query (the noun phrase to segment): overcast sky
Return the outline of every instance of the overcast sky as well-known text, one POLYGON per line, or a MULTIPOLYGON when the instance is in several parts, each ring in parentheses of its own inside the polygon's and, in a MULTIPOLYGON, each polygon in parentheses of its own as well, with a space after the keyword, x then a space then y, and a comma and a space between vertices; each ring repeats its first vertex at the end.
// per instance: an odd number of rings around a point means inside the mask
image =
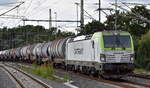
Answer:
MULTIPOLYGON (((18 3, 17 4, 9 5, 3 5, 1 4, 8 3, 17 2, 21 1, 25 1, 25 3, 19 7, 20 8, 14 10, 11 12, 7 13, 7 15, 11 15, 24 16, 29 19, 43 19, 47 20, 49 17, 49 12, 48 12, 51 7, 52 11, 52 18, 55 19, 56 15, 54 14, 56 11, 57 15, 57 19, 66 20, 76 20, 77 18, 76 11, 76 7, 75 2, 81 3, 80 2, 80 0, 0 0, 0 14, 1 14, 10 9, 16 6, 18 3)), ((98 7, 99 6, 92 3, 98 3, 99 0, 84 0, 85 5, 85 9, 93 18, 98 20, 98 13, 96 10, 98 7)), ((3 26, 11 27, 15 27, 19 25, 21 25, 24 23, 20 20, 12 19, 8 19, 0 18, 0 27, 5 27, 3 26)), ((70 28, 74 28, 76 27, 76 23, 57 23, 57 24, 58 27, 64 30, 70 28)), ((116 1, 114 0, 102 0, 102 8, 106 8, 110 7, 112 8, 114 7, 109 4, 116 1)), ((117 0, 120 2, 135 2, 146 3, 150 3, 150 0, 117 0)), ((44 27, 48 28, 48 23, 38 22, 40 23, 34 22, 26 22, 26 24, 41 25, 46 26, 44 27)), ((91 21, 91 19, 90 18, 85 16, 85 23, 87 23, 91 21)), ((102 15, 102 21, 103 23, 106 19, 105 16, 106 16, 103 12, 102 15)), ((110 12, 108 11, 105 12, 108 14, 110 14, 110 12)), ((53 27, 54 25, 55 27, 56 23, 53 23, 53 27)), ((86 12, 85 15, 87 15, 86 12)))

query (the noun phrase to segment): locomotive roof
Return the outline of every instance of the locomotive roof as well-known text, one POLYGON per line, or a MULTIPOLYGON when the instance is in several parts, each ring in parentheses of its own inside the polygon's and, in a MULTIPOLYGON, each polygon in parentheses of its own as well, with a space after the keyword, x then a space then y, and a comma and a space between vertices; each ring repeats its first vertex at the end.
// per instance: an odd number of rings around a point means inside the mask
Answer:
POLYGON ((111 35, 119 35, 117 34, 121 35, 119 34, 124 35, 130 35, 130 33, 125 31, 115 30, 117 31, 113 30, 109 30, 111 31, 105 31, 97 32, 94 34, 101 33, 105 35, 105 34, 108 35, 106 34, 111 35))

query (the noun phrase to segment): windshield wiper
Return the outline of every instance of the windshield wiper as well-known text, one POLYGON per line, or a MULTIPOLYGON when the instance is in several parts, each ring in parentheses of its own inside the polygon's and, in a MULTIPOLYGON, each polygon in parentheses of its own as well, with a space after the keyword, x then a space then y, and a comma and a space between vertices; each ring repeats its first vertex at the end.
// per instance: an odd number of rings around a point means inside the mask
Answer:
POLYGON ((125 46, 124 46, 118 37, 117 35, 116 38, 116 42, 117 46, 121 45, 121 48, 124 50, 126 50, 125 46))
MULTIPOLYGON (((113 47, 112 45, 111 50, 115 50, 116 46, 115 48, 115 38, 113 38, 113 43, 112 41, 113 47)), ((113 35, 113 37, 114 37, 114 36, 113 35)))
POLYGON ((115 50, 115 48, 114 44, 112 48, 111 46, 111 50, 115 50))

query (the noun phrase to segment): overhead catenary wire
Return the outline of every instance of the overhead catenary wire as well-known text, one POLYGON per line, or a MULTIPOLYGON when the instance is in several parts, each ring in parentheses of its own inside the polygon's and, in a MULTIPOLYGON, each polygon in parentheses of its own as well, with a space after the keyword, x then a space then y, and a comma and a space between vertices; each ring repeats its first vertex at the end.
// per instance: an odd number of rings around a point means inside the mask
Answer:
MULTIPOLYGON (((87 11, 84 9, 83 9, 86 14, 88 15, 90 19, 95 20, 96 20, 92 15, 87 12, 89 11, 87 11)), ((78 4, 81 4, 79 3, 76 4, 79 5, 80 7, 82 6, 78 4)), ((85 15, 84 14, 84 16, 85 16, 85 15)))
MULTIPOLYGON (((35 7, 32 8, 30 10, 31 10, 30 12, 32 12, 32 15, 36 13, 37 14, 37 10, 42 11, 42 9, 40 8, 42 6, 42 4, 44 4, 47 0, 41 2, 39 1, 39 5, 36 5, 35 7), (35 11, 33 12, 33 11, 35 11)), ((33 5, 34 2, 33 2, 33 0, 31 0, 31 3, 30 6, 26 7, 29 8, 29 7, 35 6, 33 5)), ((28 17, 31 13, 30 14, 29 13, 25 13, 26 16, 27 16, 27 14, 29 14, 28 17)), ((29 10, 29 9, 28 10, 29 10)))
MULTIPOLYGON (((144 21, 148 22, 149 24, 150 22, 150 20, 144 17, 140 14, 138 13, 134 10, 132 10, 135 16, 136 16, 144 21)), ((125 3, 121 3, 123 4, 130 9, 132 9, 125 3)))
MULTIPOLYGON (((81 21, 71 20, 50 20, 53 22, 79 22, 81 21)), ((49 22, 49 20, 41 20, 29 19, 21 19, 24 21, 30 21, 43 22, 49 22)))
MULTIPOLYGON (((30 7, 32 7, 33 4, 32 4, 33 0, 30 1, 31 3, 29 3, 29 5, 27 6, 27 8, 24 9, 25 14, 22 15, 25 15, 24 18, 25 19, 25 16, 27 16, 28 13, 29 13, 29 11, 28 11, 29 9, 32 10, 30 12, 34 11, 36 9, 30 8, 30 7)), ((89 16, 88 16, 90 19, 95 20, 92 16, 93 16, 88 13, 87 11, 85 11, 87 15, 88 14, 89 16)), ((8 18, 8 19, 15 19, 16 18, 16 19, 19 19, 19 17, 17 18, 16 17, 12 17, 12 18, 11 17, 6 17, 6 18, 8 18)), ((40 1, 40 4, 42 4, 46 2, 43 0, 41 2, 40 0, 37 1, 40 1)), ((57 2, 54 3, 58 3, 59 2, 59 0, 57 0, 57 2)), ((41 7, 37 6, 37 9, 41 7)), ((21 2, 26 0, 21 0, 21 2)), ((2 17, 2 18, 5 18, 5 17, 2 17)), ((27 1, 26 2, 27 2, 27 1)), ((41 5, 40 5, 41 6, 41 5)), ((20 15, 20 14, 19 14, 20 15)))
POLYGON ((117 4, 122 4, 135 5, 143 5, 141 6, 146 5, 150 5, 150 3, 130 3, 126 2, 122 2, 117 4))
MULTIPOLYGON (((15 2, 17 3, 21 3, 17 5, 16 6, 6 11, 1 14, 0 13, 0 18, 5 18, 6 20, 6 18, 9 19, 19 19, 19 16, 12 15, 13 16, 8 15, 4 15, 16 9, 17 8, 18 8, 23 4, 25 3, 23 2, 15 2), (3 16, 8 16, 6 17, 1 17, 3 16), (15 17, 14 18, 14 16, 15 16, 15 17)), ((19 11, 18 9, 17 11, 17 15, 18 15, 19 11)), ((8 24, 9 23, 11 22, 7 22, 7 26, 8 24)), ((8 21, 9 20, 7 20, 7 21, 8 21)), ((6 23, 5 22, 5 24, 6 24, 6 23)))
POLYGON ((88 15, 90 19, 95 20, 97 20, 85 10, 83 11, 88 15))
POLYGON ((3 6, 14 4, 21 3, 23 2, 12 2, 8 3, 4 3, 0 4, 0 6, 2 6, 5 5, 3 6))
MULTIPOLYGON (((115 4, 111 4, 114 5, 123 10, 129 12, 135 16, 137 16, 135 17, 146 22, 150 23, 150 20, 144 17, 138 13, 134 11, 132 13, 131 11, 124 8, 115 4)), ((123 2, 122 4, 126 6, 123 2)))
POLYGON ((25 2, 21 2, 20 4, 16 6, 5 12, 1 14, 0 15, 0 16, 4 15, 9 12, 17 8, 25 2))
POLYGON ((31 5, 33 0, 30 0, 30 2, 28 6, 24 12, 23 13, 27 15, 28 14, 26 14, 29 9, 31 5))

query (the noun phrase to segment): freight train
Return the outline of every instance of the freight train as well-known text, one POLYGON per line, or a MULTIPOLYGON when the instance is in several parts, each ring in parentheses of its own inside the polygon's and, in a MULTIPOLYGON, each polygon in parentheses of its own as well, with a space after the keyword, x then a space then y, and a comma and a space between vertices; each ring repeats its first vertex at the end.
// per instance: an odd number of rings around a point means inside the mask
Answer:
POLYGON ((133 41, 131 36, 128 32, 120 31, 103 31, 101 32, 96 32, 93 34, 89 35, 85 35, 67 38, 61 39, 56 40, 44 43, 40 43, 26 46, 8 50, 0 51, 0 60, 21 61, 37 61, 42 62, 47 60, 52 61, 54 66, 63 68, 77 72, 80 72, 88 74, 97 74, 104 77, 121 77, 126 75, 130 73, 134 70, 134 48, 133 41))

